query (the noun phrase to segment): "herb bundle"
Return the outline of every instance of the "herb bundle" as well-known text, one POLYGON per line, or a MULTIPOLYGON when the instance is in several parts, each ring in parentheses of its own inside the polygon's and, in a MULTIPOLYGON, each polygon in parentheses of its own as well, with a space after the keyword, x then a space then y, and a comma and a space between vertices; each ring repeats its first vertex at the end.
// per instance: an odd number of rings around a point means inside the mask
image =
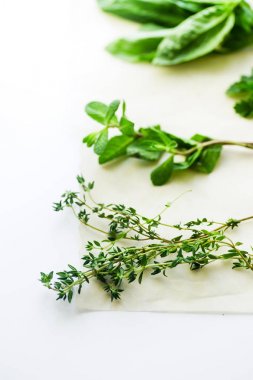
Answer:
POLYGON ((118 118, 116 114, 120 105, 120 101, 115 100, 108 106, 100 102, 92 102, 88 104, 85 109, 87 114, 96 121, 103 125, 103 129, 92 133, 86 136, 83 141, 89 147, 94 147, 94 151, 99 157, 99 163, 104 164, 120 157, 133 157, 153 162, 158 162, 164 154, 166 156, 165 160, 161 163, 152 171, 151 176, 152 183, 157 186, 163 185, 172 178, 173 173, 190 169, 207 174, 212 172, 215 168, 221 154, 223 145, 232 145, 246 148, 253 149, 253 143, 214 140, 208 137, 198 134, 194 135, 189 139, 184 139, 164 131, 157 125, 152 127, 136 129, 134 123, 126 117, 126 105, 123 101, 122 108, 122 114, 118 118), (109 129, 115 130, 120 133, 111 137, 109 136, 109 129))
POLYGON ((239 99, 236 103, 234 107, 235 111, 243 117, 248 118, 252 118, 253 116, 253 69, 251 75, 247 76, 242 76, 239 81, 233 84, 228 88, 227 93, 230 97, 233 97, 239 99))
POLYGON ((88 241, 86 245, 86 253, 82 258, 83 266, 80 270, 69 264, 66 270, 56 273, 57 279, 54 278, 54 272, 47 273, 41 272, 40 280, 44 286, 56 292, 59 299, 71 301, 75 290, 80 294, 84 285, 88 286, 94 280, 101 284, 101 290, 107 292, 112 301, 119 299, 127 283, 138 281, 140 285, 145 275, 169 275, 169 270, 181 265, 187 265, 192 270, 199 270, 215 262, 232 261, 232 269, 239 268, 253 270, 253 254, 243 249, 241 242, 233 242, 226 232, 237 227, 243 222, 253 219, 253 215, 239 220, 231 219, 223 223, 208 220, 204 218, 195 220, 182 224, 173 225, 162 222, 162 213, 169 208, 170 204, 166 205, 164 210, 153 218, 142 216, 133 208, 120 204, 107 204, 97 203, 90 194, 95 183, 87 183, 81 175, 76 178, 81 187, 81 192, 67 192, 63 194, 60 202, 54 204, 55 211, 61 211, 66 208, 70 208, 79 221, 86 226, 95 230, 103 236, 103 241, 88 241), (103 220, 106 225, 105 229, 98 228, 96 223, 92 222, 93 218, 103 220), (159 233, 159 227, 167 229, 165 234, 159 233), (122 240, 129 243, 126 247, 119 244, 122 240))
POLYGON ((213 52, 224 53, 245 47, 253 42, 253 11, 249 4, 243 0, 125 0, 98 0, 98 4, 104 11, 145 24, 141 31, 132 36, 121 38, 110 44, 107 48, 109 52, 118 57, 133 62, 139 62, 144 61, 163 66, 174 65, 193 60, 213 52))

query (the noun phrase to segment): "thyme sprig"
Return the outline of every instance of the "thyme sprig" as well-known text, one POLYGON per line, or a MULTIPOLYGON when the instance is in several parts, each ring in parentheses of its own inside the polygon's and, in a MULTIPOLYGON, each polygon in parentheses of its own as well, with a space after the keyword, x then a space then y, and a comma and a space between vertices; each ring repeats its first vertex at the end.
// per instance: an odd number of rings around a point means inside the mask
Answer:
POLYGON ((253 216, 240 219, 229 219, 225 222, 217 222, 203 218, 178 224, 167 224, 162 221, 162 213, 172 205, 168 203, 162 211, 153 218, 142 216, 133 208, 120 204, 111 204, 97 203, 93 198, 91 192, 94 186, 93 182, 86 182, 82 175, 76 178, 81 188, 80 192, 65 192, 62 196, 60 201, 54 204, 54 210, 58 212, 68 208, 72 210, 75 216, 81 223, 101 234, 104 238, 100 241, 88 241, 86 245, 86 252, 82 258, 83 268, 80 270, 69 264, 66 270, 56 273, 57 278, 55 280, 53 271, 47 274, 42 271, 40 280, 47 288, 56 292, 59 299, 71 301, 75 290, 80 294, 83 286, 91 284, 94 279, 101 284, 101 289, 109 294, 112 301, 120 298, 126 284, 138 281, 141 285, 144 274, 168 276, 169 270, 185 263, 192 270, 199 270, 210 264, 219 261, 231 260, 233 269, 238 268, 253 270, 253 254, 243 249, 241 242, 233 242, 227 234, 227 230, 232 230, 237 227, 243 222, 253 219, 253 216), (106 228, 101 229, 93 218, 105 221, 106 228), (161 226, 165 233, 160 232, 161 226), (128 244, 121 244, 124 240, 128 244))

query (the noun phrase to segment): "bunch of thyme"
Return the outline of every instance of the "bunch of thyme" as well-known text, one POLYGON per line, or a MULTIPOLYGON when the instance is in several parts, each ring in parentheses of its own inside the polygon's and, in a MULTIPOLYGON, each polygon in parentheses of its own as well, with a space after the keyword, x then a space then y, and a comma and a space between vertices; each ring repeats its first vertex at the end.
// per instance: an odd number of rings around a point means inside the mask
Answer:
POLYGON ((81 187, 81 192, 65 192, 59 202, 54 204, 55 211, 61 211, 69 207, 81 223, 95 230, 105 237, 100 241, 88 241, 86 245, 86 254, 82 257, 83 267, 80 271, 70 264, 65 271, 56 273, 58 278, 54 279, 54 271, 48 274, 41 272, 40 281, 48 288, 56 292, 59 298, 71 302, 75 289, 80 293, 84 284, 89 284, 94 279, 100 283, 103 290, 109 294, 112 301, 120 298, 126 283, 137 281, 141 284, 144 273, 155 275, 161 274, 166 276, 169 270, 183 264, 189 265, 190 270, 198 270, 217 261, 232 260, 232 269, 240 268, 253 270, 253 254, 243 250, 241 242, 233 242, 226 233, 228 229, 233 229, 244 221, 251 220, 253 216, 238 220, 230 219, 223 223, 207 220, 206 218, 194 220, 183 224, 170 225, 162 222, 162 214, 171 204, 166 205, 164 210, 153 218, 148 218, 137 213, 136 209, 120 204, 107 204, 97 203, 90 194, 95 183, 87 183, 81 175, 76 178, 81 187), (103 230, 99 228, 91 222, 92 216, 106 221, 107 228, 103 230), (162 227, 176 232, 172 238, 168 238, 168 234, 161 236, 158 229, 162 227), (124 240, 136 243, 124 246, 118 244, 124 240))

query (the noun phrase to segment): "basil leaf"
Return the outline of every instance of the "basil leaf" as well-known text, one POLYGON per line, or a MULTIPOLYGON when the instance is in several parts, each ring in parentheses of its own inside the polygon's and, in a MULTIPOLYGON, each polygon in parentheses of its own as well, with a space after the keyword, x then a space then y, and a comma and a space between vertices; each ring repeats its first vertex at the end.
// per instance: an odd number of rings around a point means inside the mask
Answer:
MULTIPOLYGON (((100 123, 101 124, 106 125, 106 120, 105 120, 108 110, 108 106, 105 104, 101 102, 100 102, 95 101, 88 103, 85 108, 85 112, 93 119, 100 123)), ((117 119, 114 115, 111 120, 113 123, 117 123, 117 119)))
POLYGON ((152 63, 162 65, 173 65, 193 60, 214 51, 223 41, 234 25, 235 17, 233 13, 231 13, 231 7, 218 6, 214 6, 206 9, 193 16, 190 17, 177 27, 172 29, 168 34, 168 35, 160 44, 157 50, 156 56, 152 63))
POLYGON ((108 12, 124 18, 142 23, 154 23, 158 25, 170 27, 177 25, 180 23, 193 12, 195 12, 201 9, 200 5, 192 3, 187 4, 183 1, 169 0, 166 1, 162 0, 98 0, 99 6, 106 12, 108 12))
POLYGON ((173 172, 173 156, 170 156, 169 158, 154 170, 152 171, 151 176, 152 183, 156 186, 161 186, 165 184, 170 178, 173 172))
POLYGON ((130 145, 134 138, 123 135, 119 136, 116 136, 111 138, 108 142, 103 152, 99 157, 99 164, 103 164, 121 156, 125 155, 126 153, 127 146, 130 145))
POLYGON ((235 25, 231 32, 227 37, 219 50, 219 52, 223 53, 232 52, 243 48, 253 43, 253 36, 252 32, 250 33, 246 32, 242 28, 235 25))
POLYGON ((139 62, 146 61, 150 62, 154 59, 158 45, 166 35, 168 30, 166 28, 161 30, 147 31, 142 31, 135 35, 131 37, 127 37, 119 39, 113 42, 107 46, 107 50, 112 54, 118 57, 126 60, 132 62, 139 62))
POLYGON ((244 1, 241 1, 238 7, 235 9, 236 25, 240 26, 245 32, 250 33, 252 32, 253 24, 253 11, 249 4, 244 1))
POLYGON ((157 142, 151 140, 147 140, 142 138, 135 141, 130 145, 129 145, 127 149, 127 153, 129 156, 133 156, 139 158, 145 159, 147 160, 154 161, 158 160, 161 156, 162 154, 162 150, 157 146, 157 142))
POLYGON ((108 142, 108 129, 106 128, 101 131, 97 140, 94 146, 94 151, 97 155, 101 155, 105 149, 108 142))

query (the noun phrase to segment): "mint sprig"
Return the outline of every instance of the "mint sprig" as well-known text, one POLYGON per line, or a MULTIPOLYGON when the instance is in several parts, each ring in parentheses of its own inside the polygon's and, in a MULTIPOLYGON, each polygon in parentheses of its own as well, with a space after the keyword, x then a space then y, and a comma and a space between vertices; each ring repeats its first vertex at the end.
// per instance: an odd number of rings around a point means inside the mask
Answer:
POLYGON ((253 149, 253 143, 237 142, 226 140, 215 140, 200 134, 196 134, 188 139, 182 138, 162 130, 159 125, 143 128, 136 128, 134 123, 126 116, 126 105, 123 101, 122 108, 120 113, 120 101, 116 100, 107 106, 103 103, 97 102, 91 102, 84 108, 87 114, 102 125, 102 129, 92 133, 86 136, 82 141, 89 147, 94 147, 94 151, 99 157, 99 163, 104 164, 122 157, 126 158, 131 157, 153 162, 158 164, 151 173, 152 183, 157 186, 163 185, 170 180, 174 180, 176 172, 181 171, 192 170, 208 174, 215 169, 221 155, 223 145, 233 145, 253 149), (114 134, 110 137, 110 131, 114 134))

